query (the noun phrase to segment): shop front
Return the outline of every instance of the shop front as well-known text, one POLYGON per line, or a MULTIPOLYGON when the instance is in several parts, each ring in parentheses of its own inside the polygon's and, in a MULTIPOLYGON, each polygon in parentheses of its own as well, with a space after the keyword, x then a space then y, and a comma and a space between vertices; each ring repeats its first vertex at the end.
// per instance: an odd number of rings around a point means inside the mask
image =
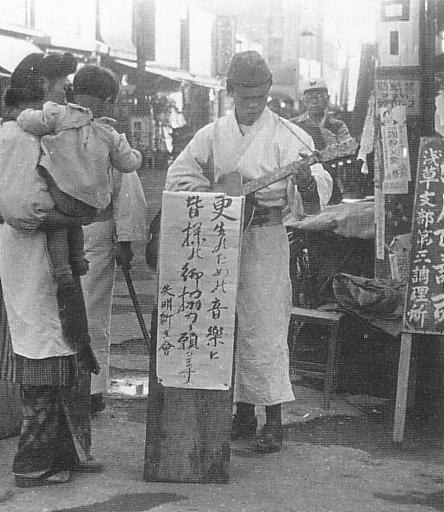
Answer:
POLYGON ((223 88, 219 80, 211 77, 199 77, 186 71, 147 64, 143 78, 138 75, 135 61, 102 56, 101 64, 113 70, 120 77, 121 89, 117 105, 117 119, 120 129, 128 133, 132 144, 141 150, 149 167, 165 168, 171 159, 178 155, 196 131, 219 116, 219 95, 223 88))

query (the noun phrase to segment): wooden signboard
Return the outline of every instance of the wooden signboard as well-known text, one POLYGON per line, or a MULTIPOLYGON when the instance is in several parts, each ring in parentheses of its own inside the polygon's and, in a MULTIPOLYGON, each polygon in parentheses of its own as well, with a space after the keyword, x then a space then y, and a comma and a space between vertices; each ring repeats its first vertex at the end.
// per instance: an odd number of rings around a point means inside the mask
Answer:
POLYGON ((410 331, 438 335, 444 333, 444 139, 440 137, 422 137, 420 145, 414 207, 413 210, 411 248, 404 318, 405 327, 410 331))
POLYGON ((156 342, 151 348, 145 468, 145 479, 149 481, 166 481, 208 483, 227 483, 228 473, 232 400, 231 386, 232 378, 237 278, 242 228, 243 197, 229 197, 221 193, 164 192, 162 203, 158 301, 157 318, 152 325, 152 334, 157 331, 156 342))
POLYGON ((413 334, 418 333, 432 335, 442 335, 444 331, 444 139, 440 137, 422 137, 420 142, 411 234, 411 247, 409 259, 404 315, 404 327, 401 339, 393 438, 395 442, 401 442, 403 438, 409 381, 410 364, 413 334))

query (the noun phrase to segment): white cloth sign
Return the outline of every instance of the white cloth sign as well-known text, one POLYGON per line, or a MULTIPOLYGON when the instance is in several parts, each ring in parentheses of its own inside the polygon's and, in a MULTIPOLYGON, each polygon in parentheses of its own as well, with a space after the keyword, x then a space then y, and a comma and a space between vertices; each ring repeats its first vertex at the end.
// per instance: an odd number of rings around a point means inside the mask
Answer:
POLYGON ((243 197, 231 197, 218 193, 184 192, 163 192, 162 208, 158 302, 157 376, 162 385, 169 387, 228 390, 231 386, 233 358, 235 314, 240 246, 242 225, 243 197))

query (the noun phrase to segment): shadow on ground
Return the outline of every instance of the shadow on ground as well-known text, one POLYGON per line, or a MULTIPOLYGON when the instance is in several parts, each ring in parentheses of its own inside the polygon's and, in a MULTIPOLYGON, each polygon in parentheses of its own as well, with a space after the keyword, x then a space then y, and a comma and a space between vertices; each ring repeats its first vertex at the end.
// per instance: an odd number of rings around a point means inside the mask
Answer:
POLYGON ((68 508, 60 509, 55 512, 137 512, 144 512, 163 504, 180 501, 187 498, 184 496, 173 493, 131 493, 116 496, 106 501, 84 505, 72 508, 68 508))
POLYGON ((417 505, 421 507, 426 507, 426 506, 438 511, 444 511, 444 491, 440 491, 438 492, 425 493, 419 492, 413 492, 405 494, 394 495, 383 493, 376 493, 372 495, 378 498, 393 503, 401 505, 417 505))
MULTIPOLYGON (((431 463, 444 464, 444 434, 441 421, 435 417, 426 421, 418 419, 410 419, 406 425, 405 441, 401 443, 394 443, 392 439, 392 422, 386 418, 376 417, 369 415, 361 417, 350 417, 344 416, 324 417, 306 422, 289 424, 284 427, 284 441, 292 443, 304 443, 325 446, 343 446, 366 451, 374 460, 366 463, 372 465, 383 464, 376 459, 393 458, 431 463)), ((110 400, 110 406, 115 416, 124 416, 127 420, 145 424, 147 415, 147 398, 127 400, 110 400)), ((249 445, 234 443, 231 450, 234 455, 251 458, 256 455, 249 445)))
POLYGON ((327 446, 336 445, 349 447, 366 451, 375 458, 382 458, 386 457, 397 458, 444 464, 444 435, 442 431, 442 423, 434 417, 426 421, 418 419, 412 419, 407 423, 404 443, 394 443, 392 439, 392 422, 384 418, 369 415, 362 417, 323 417, 309 422, 289 425, 285 427, 287 441, 327 446))

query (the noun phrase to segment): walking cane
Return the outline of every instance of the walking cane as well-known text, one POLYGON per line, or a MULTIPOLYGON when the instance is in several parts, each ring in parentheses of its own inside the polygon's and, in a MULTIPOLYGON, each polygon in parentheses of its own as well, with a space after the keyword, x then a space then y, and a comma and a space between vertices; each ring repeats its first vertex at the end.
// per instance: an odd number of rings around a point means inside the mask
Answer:
POLYGON ((133 305, 144 339, 149 351, 150 345, 150 339, 142 313, 141 308, 133 284, 131 276, 129 270, 128 266, 122 264, 122 269, 127 285, 128 289, 133 305))

